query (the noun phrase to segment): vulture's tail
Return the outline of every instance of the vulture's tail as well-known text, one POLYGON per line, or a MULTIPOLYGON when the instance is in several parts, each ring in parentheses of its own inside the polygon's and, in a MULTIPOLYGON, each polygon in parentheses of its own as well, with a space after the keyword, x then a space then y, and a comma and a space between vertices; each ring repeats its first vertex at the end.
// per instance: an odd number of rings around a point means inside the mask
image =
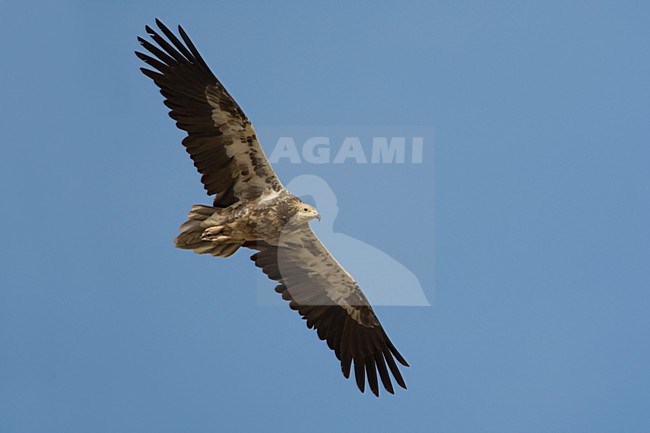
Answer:
POLYGON ((206 228, 211 227, 204 222, 218 210, 213 207, 201 205, 194 205, 189 213, 189 219, 180 226, 181 233, 176 237, 174 241, 177 248, 192 250, 199 254, 209 254, 220 257, 228 257, 235 253, 242 244, 236 243, 222 243, 214 241, 203 240, 202 237, 206 228))

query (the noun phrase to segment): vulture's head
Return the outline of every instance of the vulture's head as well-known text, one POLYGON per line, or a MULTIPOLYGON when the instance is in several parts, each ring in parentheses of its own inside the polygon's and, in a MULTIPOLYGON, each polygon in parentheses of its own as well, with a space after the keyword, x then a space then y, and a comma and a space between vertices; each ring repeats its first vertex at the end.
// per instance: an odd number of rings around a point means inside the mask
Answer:
POLYGON ((312 206, 300 201, 295 204, 296 208, 296 213, 293 218, 294 222, 300 224, 304 224, 310 221, 315 218, 319 220, 321 219, 320 215, 316 209, 312 206))

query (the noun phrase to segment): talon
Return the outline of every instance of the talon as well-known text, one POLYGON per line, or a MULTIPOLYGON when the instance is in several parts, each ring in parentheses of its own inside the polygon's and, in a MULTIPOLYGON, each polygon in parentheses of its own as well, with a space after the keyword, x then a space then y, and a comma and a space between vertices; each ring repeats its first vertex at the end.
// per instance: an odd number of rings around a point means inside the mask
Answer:
POLYGON ((204 230, 201 236, 201 239, 205 241, 212 241, 214 237, 223 231, 224 226, 213 226, 215 227, 210 227, 204 230))
POLYGON ((201 240, 205 241, 216 242, 220 242, 229 241, 231 237, 222 235, 224 226, 216 226, 205 229, 201 236, 201 240))

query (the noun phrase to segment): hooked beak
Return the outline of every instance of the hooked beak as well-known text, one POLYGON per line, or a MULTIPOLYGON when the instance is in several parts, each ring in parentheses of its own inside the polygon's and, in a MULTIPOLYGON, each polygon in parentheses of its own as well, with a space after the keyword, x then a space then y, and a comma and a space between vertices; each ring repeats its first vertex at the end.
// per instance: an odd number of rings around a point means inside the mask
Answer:
POLYGON ((315 217, 317 219, 320 221, 321 221, 321 216, 318 212, 315 217))

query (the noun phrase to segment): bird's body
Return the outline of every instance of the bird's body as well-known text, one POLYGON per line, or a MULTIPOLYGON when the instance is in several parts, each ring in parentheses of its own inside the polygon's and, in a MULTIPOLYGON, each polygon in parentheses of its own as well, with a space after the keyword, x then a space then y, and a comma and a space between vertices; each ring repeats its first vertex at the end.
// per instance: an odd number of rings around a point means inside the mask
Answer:
POLYGON ((146 31, 158 46, 138 37, 140 44, 152 55, 136 52, 137 56, 153 69, 140 68, 158 86, 172 117, 179 128, 188 133, 182 142, 202 177, 202 182, 209 195, 215 195, 212 206, 194 205, 174 242, 177 247, 220 257, 228 257, 242 247, 257 251, 250 259, 270 278, 278 282, 275 290, 306 320, 308 328, 315 328, 320 339, 325 340, 340 361, 343 374, 347 379, 353 368, 357 385, 363 393, 366 379, 373 393, 379 395, 378 376, 387 392, 393 393, 392 376, 401 387, 407 388, 395 361, 409 366, 387 336, 368 301, 354 279, 331 255, 308 226, 310 220, 321 217, 313 207, 303 202, 284 188, 272 169, 257 139, 253 126, 242 110, 211 71, 183 29, 179 26, 181 40, 157 19, 158 26, 167 39, 147 26, 146 31))
POLYGON ((226 257, 233 254, 240 246, 246 243, 265 242, 276 245, 280 242, 280 238, 295 230, 303 229, 308 220, 296 219, 300 212, 311 211, 312 207, 305 204, 286 190, 282 190, 244 202, 237 202, 225 208, 217 208, 209 206, 195 205, 190 212, 188 221, 181 226, 181 232, 175 240, 175 245, 180 248, 193 250, 198 253, 209 253, 216 256, 226 257))

